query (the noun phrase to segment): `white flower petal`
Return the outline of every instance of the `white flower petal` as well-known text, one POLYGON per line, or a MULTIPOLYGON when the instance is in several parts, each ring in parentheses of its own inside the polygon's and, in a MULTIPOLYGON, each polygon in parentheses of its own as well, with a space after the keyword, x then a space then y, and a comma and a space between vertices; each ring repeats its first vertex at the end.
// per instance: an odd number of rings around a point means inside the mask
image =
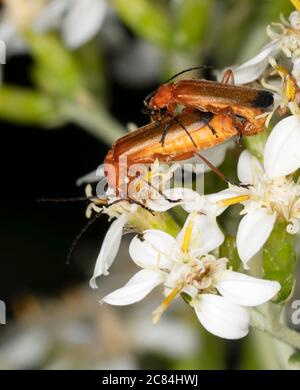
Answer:
POLYGON ((98 182, 100 179, 105 178, 104 170, 104 166, 102 165, 100 165, 97 169, 84 175, 77 179, 76 184, 77 186, 81 186, 82 184, 98 182))
POLYGON ((214 249, 220 246, 224 240, 224 236, 217 223, 215 218, 210 216, 201 214, 196 212, 192 212, 187 218, 183 227, 181 231, 178 235, 176 241, 181 248, 185 237, 187 228, 192 226, 192 228, 189 247, 189 251, 192 256, 197 256, 204 253, 209 253, 214 249))
POLYGON ((93 275, 90 281, 90 286, 93 288, 97 288, 96 281, 95 281, 97 277, 103 274, 108 276, 108 270, 114 261, 117 255, 120 246, 122 235, 123 229, 128 219, 128 214, 124 214, 111 223, 109 228, 103 241, 100 252, 97 259, 93 275))
POLYGON ((276 218, 275 214, 268 214, 267 210, 263 208, 260 208, 249 211, 242 219, 239 225, 236 242, 239 255, 244 264, 245 268, 247 263, 262 247, 268 238, 273 228, 276 218))
POLYGON ((228 199, 236 197, 248 193, 248 190, 241 187, 230 187, 230 188, 220 191, 216 193, 209 194, 205 196, 205 201, 206 199, 205 205, 203 208, 203 212, 211 215, 218 216, 223 212, 225 211, 228 206, 226 206, 222 205, 222 201, 228 199))
POLYGON ((260 175, 264 173, 263 168, 259 161, 250 152, 246 150, 244 150, 241 154, 239 158, 237 170, 238 177, 242 184, 254 184, 255 178, 259 173, 260 175))
POLYGON ((62 35, 67 45, 71 48, 76 48, 85 43, 95 35, 100 28, 104 19, 107 8, 106 0, 72 0, 72 3, 66 16, 63 21, 62 28, 62 35))
POLYGON ((52 0, 43 8, 38 18, 34 23, 34 27, 39 33, 47 31, 58 27, 64 14, 67 10, 69 5, 71 4, 70 0, 52 0))
POLYGON ((191 189, 187 188, 181 188, 177 188, 171 189, 165 192, 166 195, 171 197, 171 199, 182 199, 181 205, 184 206, 189 207, 192 209, 201 210, 204 204, 204 197, 195 191, 191 189))
POLYGON ((294 58, 296 59, 292 59, 293 65, 292 72, 291 72, 295 79, 296 79, 298 87, 299 87, 300 83, 300 58, 298 57, 294 58))
MULTIPOLYGON (((262 49, 256 56, 249 60, 239 66, 235 66, 228 68, 233 71, 235 84, 246 84, 254 81, 258 79, 267 67, 269 64, 268 58, 271 57, 276 56, 280 49, 279 43, 280 43, 279 39, 276 39, 262 48, 262 49)), ((221 81, 223 77, 224 71, 218 73, 218 80, 221 81)))
POLYGON ((299 30, 300 28, 300 14, 298 10, 295 10, 290 14, 288 20, 289 18, 290 25, 291 23, 292 28, 299 30))
POLYGON ((166 211, 176 206, 181 205, 187 205, 190 207, 201 208, 204 201, 204 198, 196 192, 191 189, 187 188, 178 187, 170 189, 164 191, 165 198, 161 196, 157 199, 153 200, 149 199, 147 202, 147 206, 152 210, 160 212, 166 211), (171 202, 167 199, 174 200, 171 202))
POLYGON ((189 213, 196 211, 200 211, 207 215, 216 216, 220 215, 228 206, 224 206, 219 203, 221 201, 238 195, 235 189, 226 189, 221 191, 217 193, 207 194, 209 195, 202 196, 198 194, 198 198, 196 197, 192 200, 181 205, 183 209, 189 213))
POLYGON ((250 317, 246 309, 231 302, 225 298, 217 295, 207 294, 202 294, 199 301, 193 304, 196 314, 200 322, 206 330, 215 335, 227 339, 238 339, 247 335, 249 329, 250 317))
POLYGON ((244 306, 257 306, 262 304, 270 300, 277 294, 281 287, 277 281, 272 281, 260 279, 236 272, 225 272, 223 278, 218 282, 216 286, 219 292, 226 298, 232 302, 244 306))
POLYGON ((157 230, 148 230, 143 233, 143 238, 141 239, 136 235, 131 242, 129 249, 130 256, 137 265, 144 268, 153 268, 151 269, 160 268, 170 268, 173 262, 170 260, 170 256, 176 243, 175 239, 171 236, 163 231, 157 230))
POLYGON ((113 305, 118 305, 120 306, 132 304, 141 300, 145 297, 157 286, 164 282, 165 278, 165 274, 161 271, 147 270, 141 270, 134 275, 128 282, 124 287, 120 288, 105 296, 101 301, 113 305))
POLYGON ((265 169, 269 177, 274 179, 278 177, 287 175, 297 170, 300 166, 300 116, 294 115, 283 119, 279 122, 276 125, 268 138, 265 148, 264 157, 264 163, 265 169))
MULTIPOLYGON (((189 213, 193 212, 194 211, 200 211, 204 210, 209 206, 206 201, 205 196, 201 195, 197 192, 186 188, 182 194, 184 202, 181 205, 182 208, 189 213)), ((180 195, 180 193, 177 194, 180 195)))
POLYGON ((174 207, 180 204, 181 203, 175 202, 171 202, 164 198, 165 197, 160 197, 160 198, 153 200, 155 199, 148 199, 147 202, 147 206, 150 210, 158 212, 163 212, 169 210, 174 207))

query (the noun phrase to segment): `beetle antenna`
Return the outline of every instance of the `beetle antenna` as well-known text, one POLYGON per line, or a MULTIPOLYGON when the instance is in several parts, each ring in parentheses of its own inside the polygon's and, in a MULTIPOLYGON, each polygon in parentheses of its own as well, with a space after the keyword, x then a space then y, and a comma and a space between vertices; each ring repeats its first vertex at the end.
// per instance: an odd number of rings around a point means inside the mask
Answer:
POLYGON ((60 203, 75 202, 80 202, 87 201, 95 198, 93 197, 73 197, 69 198, 42 198, 35 200, 38 202, 56 203, 60 203))
POLYGON ((143 101, 144 106, 146 106, 147 108, 150 99, 154 96, 157 90, 156 88, 155 90, 154 90, 147 95, 143 101))
POLYGON ((165 81, 164 84, 171 82, 174 79, 180 75, 190 71, 204 69, 212 69, 213 67, 209 65, 201 65, 203 66, 194 67, 183 70, 174 75, 165 81))
MULTIPOLYGON (((104 210, 102 209, 99 213, 95 214, 86 224, 81 230, 75 238, 72 243, 69 249, 67 259, 67 264, 69 264, 73 253, 76 246, 78 242, 91 225, 102 215, 104 210)), ((110 206, 114 205, 123 201, 127 201, 130 203, 134 203, 150 212, 150 213, 154 215, 154 212, 141 203, 131 198, 127 198, 129 199, 118 199, 110 203, 108 206, 110 206)))
MULTIPOLYGON (((210 65, 201 65, 203 66, 194 67, 183 70, 177 73, 165 81, 163 84, 167 84, 180 75, 190 71, 204 69, 212 69, 214 68, 210 65)), ((149 93, 143 101, 143 104, 147 107, 148 104, 150 99, 154 96, 157 91, 157 89, 155 89, 155 90, 149 93)))
POLYGON ((86 224, 77 235, 73 241, 69 249, 67 257, 67 264, 69 264, 73 253, 76 246, 78 242, 90 226, 102 215, 103 211, 102 209, 102 211, 94 215, 86 224))

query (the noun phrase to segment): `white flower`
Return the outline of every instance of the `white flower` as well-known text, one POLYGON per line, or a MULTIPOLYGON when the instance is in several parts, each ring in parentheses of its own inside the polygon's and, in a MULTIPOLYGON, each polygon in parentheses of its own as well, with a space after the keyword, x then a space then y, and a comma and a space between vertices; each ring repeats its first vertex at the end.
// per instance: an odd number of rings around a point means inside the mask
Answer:
POLYGON ((102 25, 106 14, 107 8, 106 0, 29 0, 6 0, 6 6, 2 12, 1 17, 0 39, 5 41, 9 54, 16 54, 21 50, 25 50, 25 44, 22 38, 22 31, 30 28, 34 31, 40 32, 44 32, 52 30, 60 30, 64 41, 69 48, 75 49, 87 42, 98 32, 102 25))
POLYGON ((129 251, 134 262, 143 269, 134 275, 124 287, 118 289, 104 297, 101 301, 113 305, 125 305, 132 304, 141 300, 159 285, 164 285, 165 297, 162 303, 153 313, 153 319, 156 323, 162 314, 178 295, 183 294, 194 310, 201 324, 210 332, 220 337, 234 339, 243 337, 248 333, 249 321, 249 314, 243 306, 257 306, 271 299, 280 289, 279 283, 250 277, 227 269, 227 258, 217 259, 209 253, 220 245, 223 241, 224 237, 218 226, 205 215, 194 212, 189 215, 183 228, 176 239, 163 231, 155 230, 148 230, 144 232, 143 237, 137 236, 132 240, 129 251))
POLYGON ((106 234, 104 239, 98 256, 96 262, 94 270, 93 275, 90 281, 90 286, 97 289, 96 278, 101 275, 107 275, 109 274, 108 270, 111 266, 115 259, 119 250, 124 229, 126 224, 128 224, 130 217, 130 215, 136 211, 137 207, 136 205, 131 205, 124 201, 115 206, 111 206, 106 208, 104 212, 111 215, 111 217, 115 216, 116 218, 111 224, 106 234))
POLYGON ((267 32, 271 39, 278 38, 280 39, 280 45, 281 49, 285 55, 289 58, 295 58, 299 57, 300 51, 300 39, 299 35, 300 27, 299 29, 300 23, 300 15, 299 11, 295 11, 290 14, 288 22, 282 17, 281 23, 272 23, 275 27, 279 28, 279 32, 272 30, 272 26, 268 26, 267 32))
MULTIPOLYGON (((90 281, 90 286, 97 289, 96 278, 102 275, 109 275, 108 271, 115 259, 117 255, 125 228, 129 231, 136 231, 132 225, 131 221, 136 215, 138 210, 141 206, 129 203, 125 198, 121 202, 119 198, 111 198, 107 206, 97 206, 97 200, 91 202, 87 209, 86 215, 90 218, 92 210, 98 213, 100 212, 108 215, 110 220, 116 218, 111 224, 105 236, 98 256, 96 262, 93 275, 90 281)), ((168 210, 172 207, 184 202, 197 205, 201 210, 201 205, 203 205, 203 197, 191 190, 182 188, 177 188, 165 191, 166 196, 173 196, 174 199, 178 199, 183 198, 182 202, 175 202, 173 203, 161 197, 158 201, 153 201, 149 199, 146 207, 150 210, 155 210, 160 212, 168 210)))
POLYGON ((68 47, 73 49, 82 45, 92 38, 97 33, 101 27, 107 10, 107 5, 106 0, 51 0, 45 8, 37 20, 35 26, 39 30, 46 31, 54 28, 55 27, 60 27, 63 39, 68 47))
MULTIPOLYGON (((293 62, 300 58, 300 11, 295 11, 290 14, 288 22, 281 17, 281 23, 274 23, 267 27, 267 33, 272 41, 265 46, 264 46, 259 53, 249 60, 238 66, 234 66, 230 67, 234 75, 235 84, 246 84, 258 80, 269 65, 269 59, 273 57, 278 57, 283 54, 286 57, 290 58, 293 62)), ((218 81, 222 80, 225 71, 218 71, 217 74, 218 81)))
POLYGON ((269 61, 275 72, 279 75, 280 79, 275 79, 267 82, 263 78, 260 83, 266 88, 273 92, 274 100, 273 108, 271 112, 266 114, 267 117, 266 122, 267 127, 271 118, 276 110, 280 115, 285 114, 289 110, 291 114, 296 115, 300 114, 300 110, 299 106, 300 100, 299 91, 299 87, 298 85, 300 81, 299 74, 299 61, 295 61, 291 74, 284 66, 278 65, 274 58, 270 58, 269 61))
MULTIPOLYGON (((108 215, 110 219, 116 218, 108 229, 102 244, 96 263, 93 275, 90 281, 91 288, 97 288, 96 282, 96 278, 102 275, 108 275, 108 270, 116 258, 120 245, 122 236, 125 228, 132 231, 132 220, 137 214, 138 209, 144 207, 152 211, 161 212, 166 211, 175 206, 189 204, 200 210, 204 205, 204 198, 194 191, 187 188, 169 188, 169 183, 175 169, 179 168, 175 164, 170 167, 166 164, 161 164, 157 161, 149 167, 145 167, 143 173, 132 182, 132 187, 135 191, 130 193, 130 198, 128 199, 117 197, 110 187, 106 192, 107 205, 103 205, 103 198, 92 197, 91 185, 86 187, 86 195, 91 201, 85 213, 89 219, 93 211, 97 213, 101 212, 108 215)), ((80 179, 81 182, 91 179, 94 180, 95 174, 89 174, 80 179)), ((101 172, 100 168, 97 173, 101 172)), ((99 173, 97 177, 99 181, 99 173)))
MULTIPOLYGON (((260 52, 251 59, 240 65, 236 66, 229 67, 233 72, 234 76, 234 80, 235 84, 245 84, 250 83, 258 79, 269 65, 269 57, 274 57, 279 53, 280 49, 279 45, 280 41, 278 38, 273 41, 262 48, 260 52)), ((218 81, 221 81, 225 72, 228 68, 223 71, 219 71, 217 74, 218 81)))
POLYGON ((289 116, 278 123, 274 128, 265 145, 263 165, 246 150, 241 155, 238 164, 238 176, 242 184, 249 184, 248 188, 231 186, 230 190, 235 192, 235 197, 220 202, 221 205, 229 205, 241 202, 244 208, 242 212, 244 216, 240 222, 237 234, 237 250, 246 268, 249 260, 262 248, 272 231, 274 225, 277 219, 288 221, 287 230, 291 235, 299 231, 300 213, 300 182, 295 182, 291 174, 300 167, 300 116, 289 116))

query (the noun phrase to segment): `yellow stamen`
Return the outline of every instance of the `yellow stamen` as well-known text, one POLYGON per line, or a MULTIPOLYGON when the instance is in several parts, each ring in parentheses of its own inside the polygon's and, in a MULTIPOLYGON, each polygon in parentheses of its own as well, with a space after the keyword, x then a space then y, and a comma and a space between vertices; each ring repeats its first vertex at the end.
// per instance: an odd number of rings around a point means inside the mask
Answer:
POLYGON ((294 81, 292 77, 288 76, 286 79, 285 90, 285 94, 286 98, 289 102, 294 100, 297 90, 297 86, 296 86, 294 81))
POLYGON ((144 180, 150 183, 152 178, 153 174, 151 170, 148 170, 145 176, 144 180))
POLYGON ((293 4, 297 11, 300 11, 300 0, 290 0, 292 4, 293 4))
POLYGON ((180 292, 184 286, 182 284, 179 286, 174 288, 168 296, 163 300, 162 304, 153 311, 152 316, 152 320, 154 324, 158 323, 158 320, 159 322, 161 316, 180 292))
POLYGON ((191 220, 187 226, 185 232, 183 239, 182 248, 182 252, 186 254, 187 252, 188 254, 191 238, 192 238, 193 220, 191 220))
POLYGON ((280 73, 284 76, 288 76, 289 74, 288 70, 284 67, 280 65, 276 65, 275 68, 275 70, 279 73, 280 73))
POLYGON ((222 200, 218 201, 218 204, 221 206, 228 206, 240 203, 246 201, 250 199, 250 196, 248 195, 242 195, 238 196, 222 200))
POLYGON ((140 192, 140 191, 142 187, 140 181, 138 181, 135 187, 135 192, 138 192, 136 193, 140 192))

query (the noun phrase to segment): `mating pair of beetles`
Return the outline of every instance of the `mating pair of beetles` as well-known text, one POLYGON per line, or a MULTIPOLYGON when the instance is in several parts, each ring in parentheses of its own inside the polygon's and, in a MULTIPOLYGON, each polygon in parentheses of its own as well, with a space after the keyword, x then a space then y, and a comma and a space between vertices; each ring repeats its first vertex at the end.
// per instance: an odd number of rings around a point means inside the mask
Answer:
MULTIPOLYGON (((122 198, 126 197, 123 187, 126 179, 128 183, 128 169, 134 164, 150 164, 157 160, 161 162, 167 162, 184 160, 192 157, 196 154, 202 158, 199 152, 217 145, 235 136, 250 136, 265 130, 265 114, 271 107, 273 103, 273 96, 271 92, 243 86, 234 86, 234 78, 231 69, 225 72, 222 82, 192 79, 173 81, 179 74, 198 68, 192 68, 179 73, 173 77, 144 99, 145 111, 153 118, 153 122, 126 135, 115 142, 105 158, 104 169, 108 185, 115 190, 117 195, 122 198), (126 171, 121 169, 121 162, 126 158, 126 171)), ((203 158, 213 169, 215 167, 203 158)), ((220 172, 215 168, 216 174, 220 172)))

